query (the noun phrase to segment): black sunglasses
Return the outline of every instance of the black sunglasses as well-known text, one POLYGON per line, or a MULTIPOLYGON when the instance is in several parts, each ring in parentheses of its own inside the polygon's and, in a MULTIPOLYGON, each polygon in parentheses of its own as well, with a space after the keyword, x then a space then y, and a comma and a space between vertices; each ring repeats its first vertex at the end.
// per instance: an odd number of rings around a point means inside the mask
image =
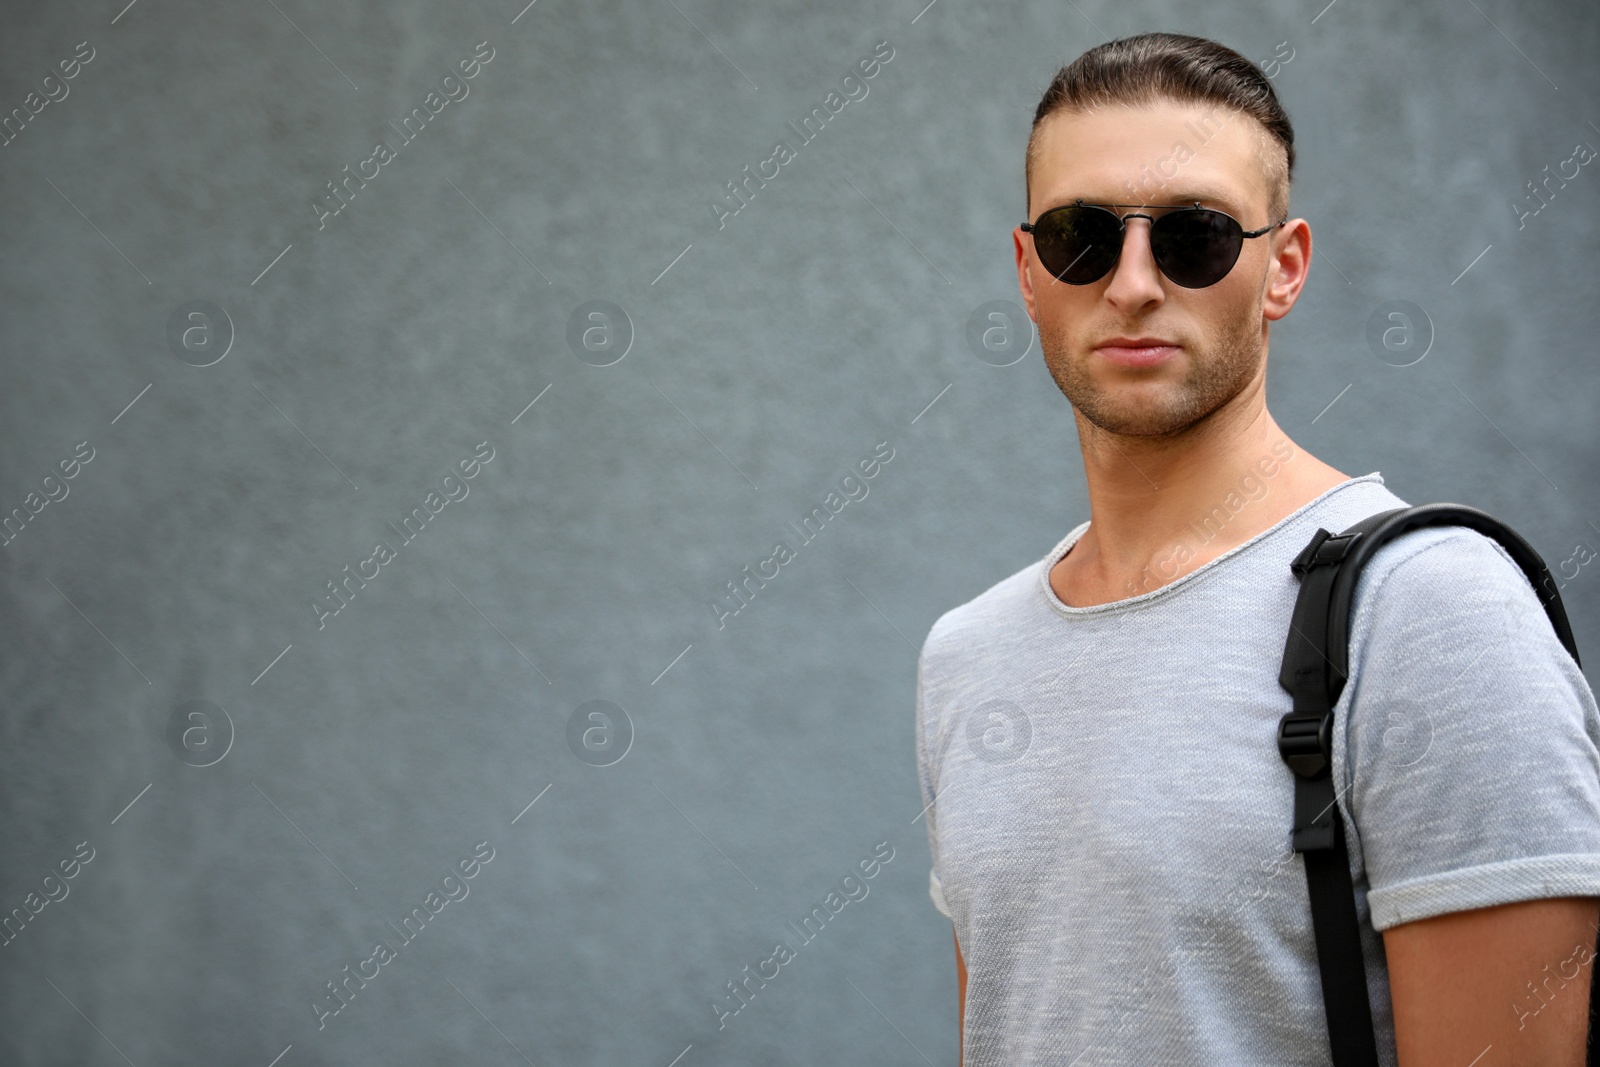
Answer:
POLYGON ((1238 260, 1243 239, 1257 237, 1285 224, 1287 219, 1254 231, 1244 231, 1239 222, 1224 212, 1200 207, 1200 203, 1172 209, 1158 218, 1136 212, 1120 217, 1110 207, 1144 207, 1145 205, 1087 205, 1080 199, 1075 204, 1056 207, 1041 214, 1036 222, 1021 224, 1022 231, 1032 234, 1039 260, 1052 275, 1067 284, 1084 285, 1100 280, 1114 267, 1120 255, 1127 218, 1144 218, 1151 221, 1149 238, 1155 263, 1168 280, 1190 289, 1212 286, 1226 276, 1238 260))

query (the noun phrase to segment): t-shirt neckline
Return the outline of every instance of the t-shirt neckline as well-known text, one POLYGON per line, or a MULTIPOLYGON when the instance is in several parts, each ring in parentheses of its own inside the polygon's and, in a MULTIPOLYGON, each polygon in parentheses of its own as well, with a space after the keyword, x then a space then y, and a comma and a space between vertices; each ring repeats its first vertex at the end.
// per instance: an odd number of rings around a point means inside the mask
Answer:
POLYGON ((1366 483, 1385 484, 1380 472, 1375 471, 1362 476, 1350 478, 1328 489, 1281 519, 1272 526, 1181 577, 1155 590, 1103 604, 1084 606, 1068 606, 1056 594, 1050 583, 1049 576, 1051 571, 1088 529, 1093 519, 1087 520, 1076 527, 1038 564, 1038 583, 1047 603, 1059 613, 1071 617, 1114 613, 1144 606, 1156 599, 1172 595, 1273 534, 1332 496, 1354 485, 1366 483))

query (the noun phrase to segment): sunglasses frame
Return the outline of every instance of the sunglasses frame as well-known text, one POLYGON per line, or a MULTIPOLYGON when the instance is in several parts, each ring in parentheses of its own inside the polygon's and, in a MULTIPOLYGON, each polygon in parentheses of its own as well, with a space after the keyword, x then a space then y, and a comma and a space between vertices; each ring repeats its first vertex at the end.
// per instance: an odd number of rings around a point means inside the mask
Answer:
MULTIPOLYGON (((1246 230, 1234 217, 1219 209, 1203 207, 1198 199, 1191 204, 1175 205, 1117 204, 1086 203, 1080 198, 1072 204, 1057 205, 1045 211, 1033 222, 1024 222, 1019 226, 1022 231, 1034 235, 1039 220, 1054 212, 1075 207, 1101 210, 1118 221, 1117 253, 1100 276, 1083 282, 1070 282, 1051 270, 1052 277, 1065 284, 1078 285, 1093 284, 1103 279, 1113 271, 1120 260, 1121 246, 1126 234, 1126 221, 1131 218, 1143 218, 1151 222, 1152 231, 1159 221, 1174 213, 1184 211, 1203 211, 1224 217, 1237 229, 1241 240, 1260 236, 1286 224, 1287 217, 1258 230, 1246 230), (1149 208, 1166 212, 1159 219, 1140 212, 1131 212, 1126 215, 1119 215, 1111 209, 1121 207, 1149 208)), ((1193 289, 1207 288, 1223 280, 1237 262, 1237 252, 1234 262, 1225 273, 1213 281, 1201 286, 1187 286, 1173 278, 1156 256, 1152 240, 1152 256, 1162 275, 1180 287, 1193 289)), ((1078 259, 1074 259, 1061 273, 1065 274, 1078 259)), ((1085 248, 1078 258, 1090 250, 1085 248)))

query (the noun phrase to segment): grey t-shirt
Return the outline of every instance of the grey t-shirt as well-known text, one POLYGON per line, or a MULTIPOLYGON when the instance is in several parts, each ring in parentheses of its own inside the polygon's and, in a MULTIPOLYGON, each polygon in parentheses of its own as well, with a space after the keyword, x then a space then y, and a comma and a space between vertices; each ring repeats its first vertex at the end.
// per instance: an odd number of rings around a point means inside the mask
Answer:
MULTIPOLYGON (((932 859, 929 895, 954 924, 969 973, 965 1022, 965 1067, 1218 1065, 1328 1065, 1330 1056, 1302 857, 1289 849, 1295 779, 1276 751, 1277 724, 1293 702, 1277 680, 1298 585, 1288 566, 1319 526, 1336 533, 1371 513, 1405 505, 1375 472, 1337 485, 1257 536, 1164 587, 1106 605, 1070 608, 1049 589, 1048 572, 1090 525, 1079 525, 1046 557, 938 618, 925 641, 918 667, 916 753, 932 859)), ((1378 549, 1361 574, 1353 606, 1349 680, 1336 707, 1333 765, 1350 858, 1381 1064, 1397 1062, 1381 930, 1439 914, 1537 898, 1600 895, 1600 719, 1592 690, 1556 636, 1530 583, 1498 542, 1463 526, 1416 530, 1378 549)))

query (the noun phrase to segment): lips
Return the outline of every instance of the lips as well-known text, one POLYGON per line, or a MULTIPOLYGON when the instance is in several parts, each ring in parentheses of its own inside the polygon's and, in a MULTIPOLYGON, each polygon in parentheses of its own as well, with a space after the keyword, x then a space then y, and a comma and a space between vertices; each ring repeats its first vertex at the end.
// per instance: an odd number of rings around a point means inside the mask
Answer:
POLYGON ((1119 336, 1104 340, 1098 347, 1115 347, 1136 349, 1158 347, 1176 347, 1176 342, 1156 337, 1148 337, 1128 338, 1119 336))
POLYGON ((1096 347, 1095 352, 1109 361, 1120 365, 1134 367, 1146 367, 1159 365, 1173 358, 1180 349, 1179 345, 1157 338, 1114 338, 1096 347))

